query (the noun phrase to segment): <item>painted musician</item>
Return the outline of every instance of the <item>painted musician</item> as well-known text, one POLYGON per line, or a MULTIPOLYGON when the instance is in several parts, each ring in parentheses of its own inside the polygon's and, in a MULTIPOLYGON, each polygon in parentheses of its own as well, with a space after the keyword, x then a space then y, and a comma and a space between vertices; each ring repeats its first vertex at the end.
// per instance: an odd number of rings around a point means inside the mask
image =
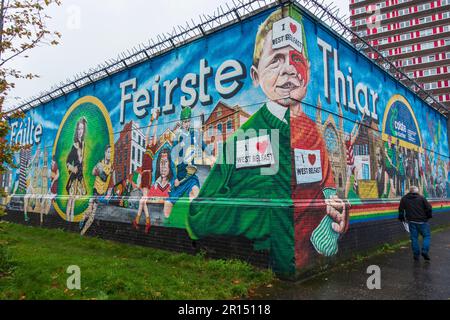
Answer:
POLYGON ((104 159, 99 162, 94 168, 92 172, 93 176, 95 176, 93 195, 90 200, 88 209, 82 220, 80 221, 80 225, 81 235, 85 235, 88 230, 94 221, 99 202, 106 202, 106 197, 112 172, 111 151, 111 146, 107 145, 105 149, 104 155, 104 159))

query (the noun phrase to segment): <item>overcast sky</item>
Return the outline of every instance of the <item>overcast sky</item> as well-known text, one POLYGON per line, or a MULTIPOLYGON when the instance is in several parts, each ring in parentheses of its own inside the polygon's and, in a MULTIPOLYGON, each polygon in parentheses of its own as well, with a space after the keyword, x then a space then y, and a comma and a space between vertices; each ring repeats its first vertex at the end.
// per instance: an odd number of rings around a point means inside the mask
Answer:
MULTIPOLYGON (((9 65, 26 73, 34 73, 40 75, 38 79, 16 81, 16 86, 6 103, 7 107, 20 105, 20 99, 34 96, 58 83, 99 64, 110 58, 115 58, 119 54, 162 33, 171 31, 174 26, 182 24, 193 19, 197 22, 200 14, 212 14, 219 5, 232 4, 231 0, 84 0, 62 0, 63 5, 47 11, 52 18, 49 24, 52 29, 60 31, 63 36, 61 44, 55 47, 42 46, 31 51, 28 58, 17 58, 9 65)), ((340 8, 340 13, 348 14, 348 6, 349 0, 325 1, 327 3, 333 3, 340 8)))

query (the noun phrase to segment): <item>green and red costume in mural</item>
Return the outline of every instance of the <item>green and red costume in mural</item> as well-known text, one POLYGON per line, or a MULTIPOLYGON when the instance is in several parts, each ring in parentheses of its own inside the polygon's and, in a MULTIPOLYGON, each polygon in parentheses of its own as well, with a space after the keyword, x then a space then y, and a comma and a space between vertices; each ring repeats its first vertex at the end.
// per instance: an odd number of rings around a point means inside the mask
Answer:
MULTIPOLYGON (((295 271, 295 266, 300 267, 307 265, 316 250, 325 255, 336 254, 338 233, 331 229, 331 218, 326 217, 325 197, 335 193, 334 184, 325 144, 314 122, 304 114, 292 120, 291 126, 275 117, 265 105, 252 116, 240 129, 266 130, 267 134, 272 137, 271 130, 279 130, 278 171, 272 175, 262 175, 260 167, 243 168, 237 169, 235 164, 228 164, 225 154, 219 163, 214 166, 203 186, 198 197, 191 204, 187 224, 188 232, 192 238, 196 239, 210 235, 224 235, 243 236, 254 241, 255 250, 269 250, 273 269, 279 274, 292 275, 295 271), (321 155, 322 177, 319 182, 301 185, 296 183, 293 161, 294 148, 309 150, 319 150, 321 155)), ((225 142, 224 151, 228 143, 235 143, 237 136, 233 135, 225 142)), ((289 112, 285 112, 289 119, 289 112)), ((272 148, 276 147, 272 141, 272 148)))
MULTIPOLYGON (((324 200, 336 194, 335 184, 325 142, 322 136, 318 131, 315 123, 303 112, 297 117, 291 117, 291 139, 292 153, 296 149, 315 152, 320 152, 322 175, 321 179, 310 183, 299 183, 296 178, 295 171, 292 175, 292 198, 294 202, 295 236, 295 242, 296 264, 298 268, 303 267, 311 263, 311 258, 318 252, 323 255, 328 256, 332 256, 338 252, 337 243, 340 235, 332 229, 332 219, 326 215, 326 205, 324 200)), ((294 161, 291 168, 296 168, 294 161)))
POLYGON ((155 146, 149 143, 146 147, 145 153, 143 154, 142 165, 141 188, 145 188, 150 189, 152 185, 153 160, 154 158, 155 150, 155 146))

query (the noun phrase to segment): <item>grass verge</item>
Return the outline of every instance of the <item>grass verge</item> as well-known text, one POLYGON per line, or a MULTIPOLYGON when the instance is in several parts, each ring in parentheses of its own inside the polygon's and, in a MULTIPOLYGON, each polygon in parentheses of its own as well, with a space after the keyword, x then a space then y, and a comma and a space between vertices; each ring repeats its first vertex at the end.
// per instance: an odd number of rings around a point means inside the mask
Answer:
POLYGON ((274 276, 270 271, 257 269, 242 261, 230 260, 210 260, 198 255, 178 254, 155 249, 122 244, 95 238, 82 238, 78 235, 61 231, 36 228, 0 222, 0 244, 3 243, 4 273, 0 272, 0 299, 28 299, 32 300, 51 299, 95 299, 99 300, 114 299, 230 299, 245 298, 254 288, 272 283, 274 276), (66 269, 72 265, 79 266, 81 271, 81 290, 68 290, 66 283, 69 276, 66 269))

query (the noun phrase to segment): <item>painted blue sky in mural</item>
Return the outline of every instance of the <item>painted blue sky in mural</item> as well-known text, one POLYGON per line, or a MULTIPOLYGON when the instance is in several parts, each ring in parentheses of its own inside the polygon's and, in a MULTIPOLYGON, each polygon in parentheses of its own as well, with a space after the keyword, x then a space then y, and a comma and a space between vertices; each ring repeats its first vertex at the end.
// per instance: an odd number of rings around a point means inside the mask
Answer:
MULTIPOLYGON (((237 60, 245 66, 246 76, 238 93, 229 99, 225 99, 218 93, 214 81, 214 76, 207 78, 208 93, 212 98, 212 102, 206 105, 198 103, 193 109, 194 124, 198 126, 201 113, 208 116, 220 100, 231 106, 238 105, 252 115, 267 99, 260 88, 254 88, 250 76, 255 38, 259 26, 271 12, 265 12, 247 20, 244 24, 235 25, 145 62, 43 105, 29 112, 27 116, 43 126, 42 144, 47 148, 51 149, 59 126, 66 111, 78 99, 86 95, 91 95, 100 99, 109 111, 116 141, 124 125, 130 121, 135 121, 144 133, 150 118, 138 119, 134 113, 130 104, 126 105, 125 123, 120 124, 121 92, 120 83, 136 77, 138 84, 136 90, 145 89, 150 90, 155 83, 155 77, 160 76, 160 83, 177 78, 181 79, 188 73, 199 73, 200 60, 205 59, 214 72, 225 60, 237 60)), ((351 48, 347 43, 330 34, 328 30, 304 16, 303 21, 307 40, 308 56, 310 60, 312 77, 304 103, 305 112, 315 120, 316 110, 315 106, 320 96, 323 107, 322 119, 326 119, 331 112, 338 124, 338 106, 336 102, 335 73, 333 50, 337 50, 339 61, 337 68, 347 80, 350 75, 353 86, 346 84, 348 101, 353 90, 355 101, 360 98, 355 96, 357 86, 366 86, 368 91, 376 94, 376 110, 372 108, 374 95, 368 94, 368 106, 371 112, 377 111, 369 117, 377 118, 380 132, 386 106, 393 95, 400 94, 410 103, 420 127, 425 149, 433 150, 445 158, 448 154, 448 145, 446 137, 447 127, 445 119, 435 111, 425 105, 409 91, 351 48), (326 99, 323 45, 319 45, 319 39, 332 47, 327 59, 328 67, 329 99, 326 99)), ((181 106, 177 103, 175 113, 159 117, 158 135, 171 126, 166 123, 173 123, 173 128, 179 119, 181 106)), ((362 113, 357 110, 353 112, 347 105, 343 110, 344 118, 353 121, 344 121, 344 130, 347 134, 353 129, 354 121, 362 119, 362 113)), ((182 94, 181 90, 174 90, 173 101, 179 102, 182 94)), ((163 91, 159 101, 164 101, 165 97, 163 91)))

